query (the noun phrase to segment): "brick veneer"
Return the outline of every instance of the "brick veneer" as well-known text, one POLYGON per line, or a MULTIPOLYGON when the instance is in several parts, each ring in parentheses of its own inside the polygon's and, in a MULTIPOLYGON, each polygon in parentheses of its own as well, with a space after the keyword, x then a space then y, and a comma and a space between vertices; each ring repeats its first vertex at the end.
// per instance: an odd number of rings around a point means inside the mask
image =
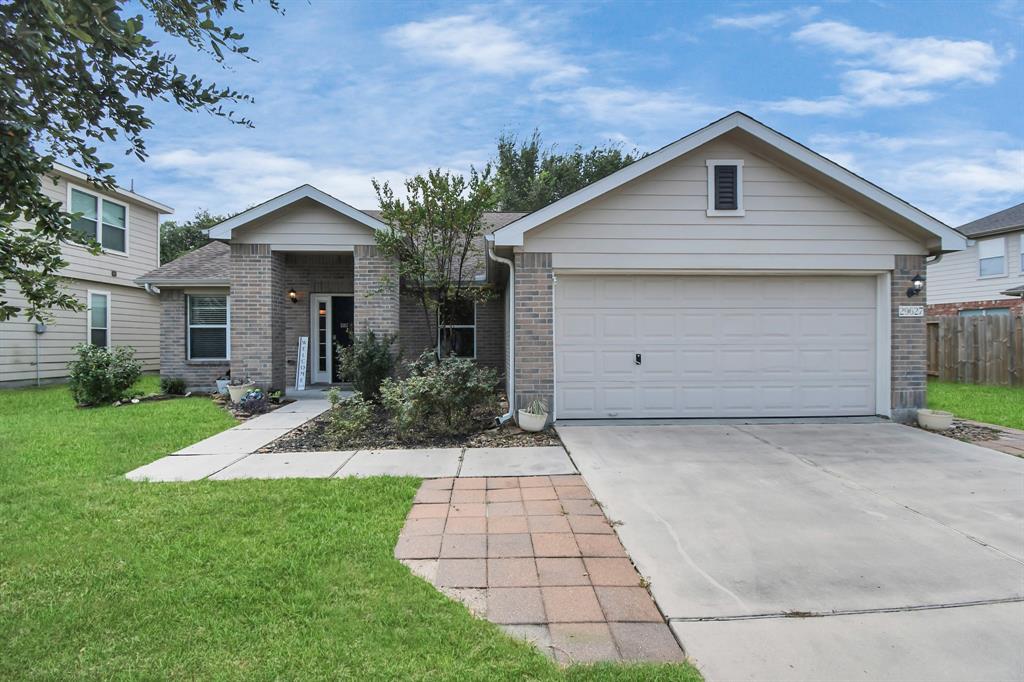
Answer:
POLYGON ((927 311, 928 317, 958 316, 960 311, 965 310, 1000 308, 1008 308, 1012 314, 1024 314, 1024 298, 1006 298, 1002 299, 949 303, 927 305, 927 311))
POLYGON ((532 399, 540 398, 547 402, 550 414, 554 414, 553 304, 553 278, 551 253, 515 253, 515 387, 517 408, 525 407, 532 399))
MULTIPOLYGON (((477 304, 476 327, 477 360, 479 364, 494 368, 503 374, 505 370, 505 333, 504 316, 505 306, 501 296, 497 294, 494 298, 477 304)), ((405 294, 401 295, 400 313, 400 346, 405 359, 412 359, 419 356, 425 350, 434 348, 435 342, 428 330, 422 307, 414 297, 405 294)))
MULTIPOLYGON (((353 276, 354 266, 352 254, 286 254, 283 289, 286 293, 293 288, 297 294, 297 302, 285 304, 285 354, 287 370, 285 379, 288 385, 293 385, 297 359, 297 345, 300 336, 310 336, 310 294, 353 294, 353 276)), ((311 358, 307 368, 307 383, 310 382, 311 358)))
POLYGON ((287 297, 284 282, 285 263, 283 254, 274 252, 268 244, 231 244, 231 343, 232 349, 231 370, 233 379, 250 378, 265 389, 277 390, 285 388, 285 308, 287 297))
POLYGON ((891 282, 891 409, 893 421, 910 422, 915 419, 917 409, 925 406, 927 383, 927 355, 925 317, 898 317, 898 305, 922 305, 926 303, 926 291, 912 298, 907 296, 914 275, 923 275, 925 271, 925 256, 897 256, 891 282))
MULTIPOLYGON (((187 328, 185 300, 185 291, 163 288, 160 295, 161 311, 160 344, 160 376, 167 378, 181 378, 185 380, 189 389, 193 391, 211 391, 215 389, 217 379, 225 375, 230 367, 230 363, 226 361, 188 361, 187 356, 187 328)), ((217 293, 228 293, 226 289, 217 293)))
POLYGON ((396 263, 389 258, 383 256, 375 246, 357 245, 354 249, 354 324, 356 334, 362 334, 371 330, 378 334, 398 334, 400 309, 399 294, 399 281, 396 263))

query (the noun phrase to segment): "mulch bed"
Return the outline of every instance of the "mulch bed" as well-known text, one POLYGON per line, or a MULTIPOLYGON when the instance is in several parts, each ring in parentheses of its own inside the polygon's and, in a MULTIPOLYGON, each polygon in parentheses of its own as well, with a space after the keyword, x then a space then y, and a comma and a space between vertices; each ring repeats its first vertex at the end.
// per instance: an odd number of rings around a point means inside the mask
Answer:
POLYGON ((328 433, 329 413, 325 413, 258 450, 258 452, 310 452, 332 450, 349 450, 458 447, 518 447, 559 446, 561 442, 554 430, 549 428, 542 432, 525 432, 510 422, 504 426, 496 428, 481 422, 481 430, 461 436, 443 436, 417 435, 404 440, 398 439, 382 411, 378 411, 372 426, 358 437, 343 441, 331 437, 328 433))

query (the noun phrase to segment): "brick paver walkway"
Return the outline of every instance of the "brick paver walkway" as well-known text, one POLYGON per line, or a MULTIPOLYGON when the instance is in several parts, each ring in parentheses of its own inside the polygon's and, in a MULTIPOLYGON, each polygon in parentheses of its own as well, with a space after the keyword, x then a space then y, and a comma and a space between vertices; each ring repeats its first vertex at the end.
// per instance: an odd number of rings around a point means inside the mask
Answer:
POLYGON ((445 593, 463 602, 472 612, 504 627, 510 634, 530 640, 562 663, 614 660, 682 661, 682 652, 607 519, 580 476, 533 476, 427 480, 421 485, 396 547, 394 555, 445 593))

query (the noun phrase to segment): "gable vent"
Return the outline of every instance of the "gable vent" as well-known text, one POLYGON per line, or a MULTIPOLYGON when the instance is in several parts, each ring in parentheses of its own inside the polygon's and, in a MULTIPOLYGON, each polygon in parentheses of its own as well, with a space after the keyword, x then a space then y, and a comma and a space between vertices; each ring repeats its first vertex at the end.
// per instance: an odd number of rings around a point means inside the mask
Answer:
POLYGON ((738 178, 737 165, 715 165, 714 170, 714 210, 738 210, 738 178))

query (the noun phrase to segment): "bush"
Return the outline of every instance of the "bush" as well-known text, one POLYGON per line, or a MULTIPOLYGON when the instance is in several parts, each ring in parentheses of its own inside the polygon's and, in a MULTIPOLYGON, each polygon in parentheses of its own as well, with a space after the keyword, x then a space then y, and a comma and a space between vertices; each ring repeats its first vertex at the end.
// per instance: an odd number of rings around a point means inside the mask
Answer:
POLYGON ((266 412, 269 408, 269 400, 267 394, 263 391, 259 389, 254 389, 247 392, 241 399, 238 404, 239 410, 246 414, 251 415, 260 414, 266 412))
POLYGON ((351 346, 340 348, 337 353, 341 374, 350 380, 355 390, 368 400, 375 400, 379 397, 381 383, 392 374, 397 360, 390 352, 396 338, 392 335, 378 337, 371 331, 355 338, 351 346))
POLYGON ((186 382, 183 378, 163 377, 160 380, 160 387, 162 392, 169 395, 184 395, 186 392, 186 382))
POLYGON ((120 347, 109 349, 89 344, 81 344, 73 348, 79 358, 68 363, 69 375, 69 387, 73 398, 78 405, 88 406, 114 402, 121 399, 125 393, 141 376, 141 365, 134 357, 134 349, 127 347, 120 347))
POLYGON ((372 423, 373 417, 373 406, 358 393, 343 399, 337 389, 333 389, 327 394, 332 406, 329 417, 329 435, 341 442, 346 442, 366 431, 372 423))
POLYGON ((381 400, 399 437, 405 439, 416 431, 432 435, 459 435, 475 430, 498 412, 498 399, 495 391, 498 381, 496 370, 481 367, 467 358, 448 357, 438 362, 432 352, 428 351, 415 361, 406 365, 408 376, 400 381, 387 379, 381 385, 381 400))

